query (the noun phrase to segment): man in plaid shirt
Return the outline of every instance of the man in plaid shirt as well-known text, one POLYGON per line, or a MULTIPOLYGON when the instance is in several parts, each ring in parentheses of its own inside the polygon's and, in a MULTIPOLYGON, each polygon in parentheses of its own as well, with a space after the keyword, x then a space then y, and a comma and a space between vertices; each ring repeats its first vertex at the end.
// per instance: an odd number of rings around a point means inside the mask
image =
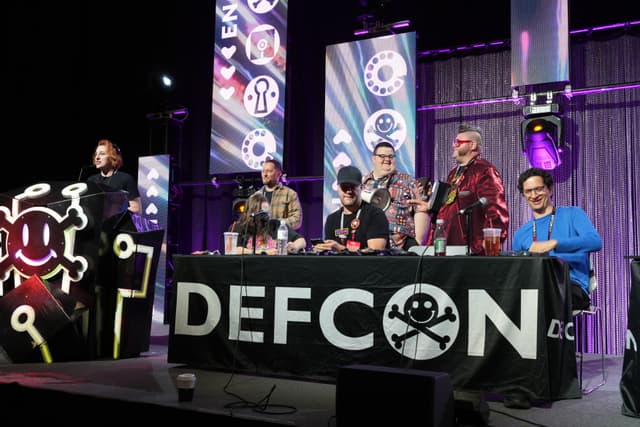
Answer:
POLYGON ((297 192, 281 182, 281 178, 283 174, 282 167, 279 161, 273 159, 269 159, 264 162, 261 175, 263 184, 262 188, 257 191, 265 196, 270 206, 270 217, 277 219, 284 219, 287 224, 296 231, 302 226, 303 214, 301 204, 297 192))

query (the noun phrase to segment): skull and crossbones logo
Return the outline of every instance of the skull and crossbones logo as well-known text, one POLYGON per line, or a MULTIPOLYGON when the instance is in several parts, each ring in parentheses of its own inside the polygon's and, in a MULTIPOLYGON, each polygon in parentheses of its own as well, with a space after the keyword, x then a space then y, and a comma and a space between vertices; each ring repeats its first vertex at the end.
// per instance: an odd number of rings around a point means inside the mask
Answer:
POLYGON ((400 149, 407 137, 407 126, 403 117, 398 111, 391 109, 382 109, 373 113, 366 121, 363 131, 363 137, 368 149, 372 152, 378 143, 384 141, 391 143, 396 151, 400 149))
POLYGON ((459 317, 456 306, 447 294, 439 288, 428 284, 419 284, 406 286, 400 290, 392 297, 387 305, 388 309, 384 322, 385 335, 396 350, 421 360, 436 357, 446 350, 456 338, 459 326, 459 317), (427 341, 422 337, 428 337, 427 341))
POLYGON ((65 280, 80 281, 88 267, 88 262, 83 256, 74 256, 75 231, 85 229, 89 220, 79 204, 78 188, 69 186, 63 189, 63 196, 72 198, 64 216, 46 206, 33 206, 20 211, 18 201, 22 199, 32 199, 49 193, 51 187, 47 184, 38 184, 28 188, 14 199, 12 213, 6 206, 0 206, 0 227, 5 237, 5 243, 0 251, 0 281, 5 282, 13 270, 25 279, 35 274, 45 279, 55 276, 62 269, 66 274, 65 280))

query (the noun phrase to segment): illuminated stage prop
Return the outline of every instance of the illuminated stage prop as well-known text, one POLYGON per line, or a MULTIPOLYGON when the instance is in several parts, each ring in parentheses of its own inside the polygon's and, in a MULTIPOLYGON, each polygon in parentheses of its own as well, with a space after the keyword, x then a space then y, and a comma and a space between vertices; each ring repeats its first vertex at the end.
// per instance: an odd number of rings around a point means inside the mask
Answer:
POLYGON ((148 349, 155 275, 162 239, 163 230, 138 230, 145 221, 135 221, 127 210, 127 194, 94 184, 77 182, 52 182, 36 184, 0 195, 0 332, 0 346, 12 362, 41 360, 45 361, 76 360, 110 355, 114 358, 135 356, 148 349), (32 352, 26 351, 24 341, 33 343, 32 352))

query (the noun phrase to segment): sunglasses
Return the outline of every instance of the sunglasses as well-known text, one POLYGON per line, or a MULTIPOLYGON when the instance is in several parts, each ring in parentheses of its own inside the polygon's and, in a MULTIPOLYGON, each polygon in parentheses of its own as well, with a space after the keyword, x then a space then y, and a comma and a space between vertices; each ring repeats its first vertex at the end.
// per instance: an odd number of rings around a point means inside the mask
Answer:
POLYGON ((462 144, 471 143, 474 141, 470 140, 465 140, 455 139, 452 144, 452 146, 457 148, 461 146, 462 144))

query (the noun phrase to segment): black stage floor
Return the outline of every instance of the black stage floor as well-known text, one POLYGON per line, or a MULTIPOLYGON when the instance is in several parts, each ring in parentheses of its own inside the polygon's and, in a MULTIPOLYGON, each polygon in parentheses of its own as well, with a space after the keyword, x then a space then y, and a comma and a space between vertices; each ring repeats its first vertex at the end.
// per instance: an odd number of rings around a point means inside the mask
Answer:
MULTIPOLYGON (((191 368, 187 366, 167 363, 166 337, 152 337, 151 350, 137 358, 72 362, 13 364, 0 365, 0 396, 2 419, 14 421, 2 425, 28 426, 43 422, 47 423, 98 421, 103 425, 108 422, 169 421, 178 416, 182 422, 206 422, 210 425, 239 426, 257 426, 280 425, 315 427, 336 426, 335 405, 335 385, 331 384, 237 374, 191 368), (178 402, 175 377, 182 372, 194 372, 198 376, 193 402, 178 402)), ((605 360, 606 384, 583 398, 537 404, 529 410, 506 409, 496 396, 487 396, 489 409, 488 426, 542 426, 587 427, 594 426, 638 427, 640 419, 621 415, 621 399, 619 389, 622 361, 622 356, 607 356, 605 360)), ((600 360, 598 355, 587 355, 584 365, 585 386, 601 381, 600 360)))

